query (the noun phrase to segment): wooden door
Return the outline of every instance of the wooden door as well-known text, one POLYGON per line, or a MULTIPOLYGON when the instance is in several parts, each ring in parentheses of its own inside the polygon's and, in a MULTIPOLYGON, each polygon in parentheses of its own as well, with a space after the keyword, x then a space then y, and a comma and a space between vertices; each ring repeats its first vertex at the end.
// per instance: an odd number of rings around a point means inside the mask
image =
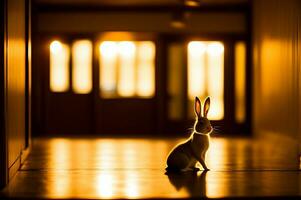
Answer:
POLYGON ((166 46, 167 56, 167 92, 168 96, 167 103, 167 122, 168 130, 175 132, 183 131, 190 132, 189 127, 193 127, 194 117, 194 99, 197 95, 202 101, 209 95, 211 98, 211 105, 209 113, 209 118, 214 126, 224 133, 240 133, 247 132, 247 127, 249 114, 247 111, 247 103, 246 95, 248 94, 247 85, 247 80, 246 44, 243 39, 238 40, 230 38, 225 39, 225 37, 209 38, 182 36, 169 39, 166 46))
POLYGON ((46 36, 42 41, 39 63, 39 73, 35 72, 35 75, 42 74, 40 78, 42 87, 41 91, 42 113, 42 124, 44 132, 51 135, 61 135, 88 134, 92 134, 93 114, 93 103, 92 80, 93 46, 92 40, 88 37, 77 37, 73 36, 65 37, 46 36))
POLYGON ((94 99, 95 107, 94 111, 95 121, 95 131, 99 133, 119 135, 129 134, 133 135, 154 134, 157 128, 156 120, 157 114, 157 101, 158 103, 156 88, 157 87, 156 80, 157 69, 156 66, 156 44, 154 40, 136 40, 131 41, 117 40, 104 40, 100 41, 96 51, 96 62, 97 64, 95 76, 96 84, 94 99))
POLYGON ((129 134, 133 135, 142 134, 152 134, 158 127, 156 119, 158 114, 157 110, 158 100, 158 91, 156 80, 157 69, 156 48, 156 42, 153 38, 147 39, 119 40, 113 41, 100 41, 94 36, 78 36, 74 35, 52 36, 49 35, 42 39, 39 63, 40 68, 34 73, 43 75, 36 78, 41 80, 41 93, 42 125, 45 133, 57 135, 91 134, 92 133, 99 135, 116 134, 129 134), (88 56, 86 52, 90 52, 88 56))

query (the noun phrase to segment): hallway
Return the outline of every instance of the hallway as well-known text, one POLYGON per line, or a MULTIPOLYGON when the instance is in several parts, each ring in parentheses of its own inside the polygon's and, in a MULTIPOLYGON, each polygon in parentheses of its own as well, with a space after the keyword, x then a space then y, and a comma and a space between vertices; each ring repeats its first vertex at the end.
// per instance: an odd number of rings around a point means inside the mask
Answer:
POLYGON ((301 197, 301 17, 301 0, 88 0, 2 0, 0 4, 0 188, 0 199, 157 199, 162 198, 249 199, 284 199, 301 197), (208 144, 206 133, 211 135, 211 130, 217 130, 212 135, 209 149, 204 166, 208 165, 210 171, 204 172, 177 174, 165 174, 167 156, 176 144, 188 137, 190 130, 202 135, 193 139, 193 146, 182 146, 168 160, 170 169, 177 169, 195 163, 183 156, 183 151, 189 155, 203 156, 208 144))
POLYGON ((291 157, 298 151, 297 146, 285 141, 264 140, 245 138, 222 138, 216 137, 212 138, 210 147, 206 160, 210 169, 206 174, 200 171, 196 174, 188 173, 181 175, 165 175, 165 160, 173 146, 184 139, 152 138, 131 138, 126 139, 120 138, 38 138, 34 139, 31 153, 17 174, 2 193, 1 197, 37 199, 45 198, 50 199, 103 199, 112 198, 116 199, 135 198, 143 199, 150 198, 176 198, 199 197, 216 198, 239 197, 292 197, 301 195, 301 176, 296 159, 291 157))

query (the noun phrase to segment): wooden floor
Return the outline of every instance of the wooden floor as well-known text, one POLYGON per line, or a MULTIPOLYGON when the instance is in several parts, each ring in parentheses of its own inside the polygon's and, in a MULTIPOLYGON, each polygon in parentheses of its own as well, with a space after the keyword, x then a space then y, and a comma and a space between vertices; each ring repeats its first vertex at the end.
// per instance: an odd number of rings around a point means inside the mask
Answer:
POLYGON ((207 163, 211 170, 207 172, 165 175, 165 163, 166 157, 173 146, 183 139, 133 139, 63 138, 40 138, 34 140, 31 154, 21 169, 8 186, 1 193, 2 197, 16 198, 21 197, 30 199, 39 198, 65 198, 88 199, 115 198, 119 199, 128 198, 176 198, 199 197, 215 198, 234 197, 284 197, 301 196, 301 174, 298 170, 297 147, 284 145, 284 143, 275 144, 264 140, 259 141, 248 138, 213 138, 207 157, 207 163))

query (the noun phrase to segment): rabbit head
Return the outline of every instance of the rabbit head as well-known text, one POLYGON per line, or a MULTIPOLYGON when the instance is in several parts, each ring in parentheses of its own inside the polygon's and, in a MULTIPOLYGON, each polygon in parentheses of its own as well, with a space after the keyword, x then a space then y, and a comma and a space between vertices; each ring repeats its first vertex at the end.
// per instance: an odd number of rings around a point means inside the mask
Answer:
POLYGON ((194 126, 194 131, 199 132, 205 134, 209 134, 211 133, 213 129, 207 117, 209 111, 210 105, 210 97, 207 97, 204 104, 203 111, 203 115, 202 117, 201 108, 201 102, 199 98, 197 96, 195 99, 195 103, 194 107, 195 111, 196 119, 194 126))

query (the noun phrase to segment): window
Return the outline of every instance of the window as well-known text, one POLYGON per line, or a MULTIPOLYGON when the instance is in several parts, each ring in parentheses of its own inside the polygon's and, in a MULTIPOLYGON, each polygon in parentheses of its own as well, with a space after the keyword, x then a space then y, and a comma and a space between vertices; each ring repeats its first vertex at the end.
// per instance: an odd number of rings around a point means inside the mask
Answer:
POLYGON ((53 92, 64 92, 68 90, 69 88, 69 67, 70 51, 69 46, 59 41, 53 41, 50 45, 50 90, 53 92))
POLYGON ((76 93, 85 94, 89 93, 92 89, 92 42, 89 40, 78 40, 74 42, 73 41, 72 50, 72 87, 74 92, 76 93))
MULTIPOLYGON (((223 43, 216 41, 191 41, 188 45, 188 86, 189 110, 193 111, 193 103, 195 96, 199 96, 201 99, 205 99, 207 95, 211 97, 211 105, 210 110, 208 116, 211 120, 219 120, 223 119, 224 115, 224 47, 223 43)), ((193 112, 190 112, 190 117, 194 116, 193 112)))
MULTIPOLYGON (((89 40, 75 40, 72 45, 72 88, 74 93, 81 94, 86 94, 92 91, 92 42, 89 40)), ((70 66, 69 64, 70 60, 70 45, 69 45, 56 40, 50 43, 50 90, 53 92, 65 92, 69 90, 70 86, 70 74, 69 70, 70 66)))
POLYGON ((99 74, 100 79, 99 83, 102 97, 106 98, 123 97, 153 97, 155 90, 155 44, 151 41, 104 41, 100 43, 99 50, 100 67, 99 74))

